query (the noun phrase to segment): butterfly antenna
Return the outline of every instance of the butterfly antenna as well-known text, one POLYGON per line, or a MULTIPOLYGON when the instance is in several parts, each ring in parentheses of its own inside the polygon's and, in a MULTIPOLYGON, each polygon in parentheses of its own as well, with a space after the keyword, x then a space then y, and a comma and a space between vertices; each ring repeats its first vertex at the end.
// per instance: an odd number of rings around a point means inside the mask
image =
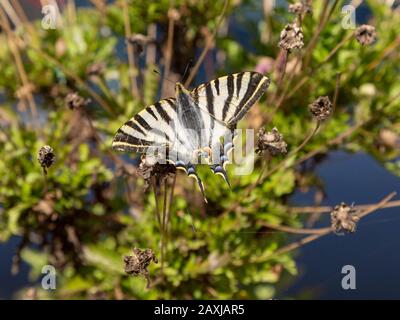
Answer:
POLYGON ((160 75, 160 76, 162 79, 174 84, 177 82, 173 81, 172 80, 167 78, 161 74, 159 70, 155 69, 153 69, 153 72, 159 75, 160 75))
POLYGON ((185 68, 185 70, 181 80, 181 83, 185 83, 187 76, 188 76, 188 72, 193 63, 193 59, 190 59, 187 64, 185 68))

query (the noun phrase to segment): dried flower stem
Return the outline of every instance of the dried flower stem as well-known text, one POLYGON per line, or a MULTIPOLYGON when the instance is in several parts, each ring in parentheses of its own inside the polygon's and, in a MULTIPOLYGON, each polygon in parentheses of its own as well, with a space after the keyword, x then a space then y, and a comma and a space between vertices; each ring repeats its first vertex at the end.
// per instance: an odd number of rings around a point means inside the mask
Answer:
POLYGON ((225 15, 229 2, 229 0, 225 0, 223 9, 222 10, 221 14, 218 19, 216 26, 211 36, 207 37, 205 46, 202 52, 195 65, 191 71, 186 81, 185 82, 185 87, 189 87, 202 63, 211 47, 221 24, 225 15))
POLYGON ((323 8, 321 12, 320 19, 320 23, 317 29, 305 50, 306 53, 303 66, 303 67, 306 71, 307 69, 311 59, 312 53, 317 43, 317 41, 322 31, 326 25, 329 21, 339 1, 340 0, 335 0, 330 9, 328 13, 329 0, 325 0, 324 3, 323 8))
POLYGON ((275 225, 270 223, 264 222, 260 224, 264 227, 275 230, 287 233, 296 234, 322 234, 331 229, 330 227, 322 228, 298 228, 281 225, 275 225))
POLYGON ((294 156, 300 151, 304 148, 304 147, 313 137, 317 132, 320 126, 320 122, 318 120, 316 124, 316 125, 313 129, 306 137, 301 144, 288 154, 288 156, 282 161, 266 173, 267 174, 261 176, 260 181, 263 181, 271 175, 277 171, 285 166, 291 159, 294 156))
POLYGON ((155 178, 152 178, 152 184, 154 193, 155 201, 155 212, 156 218, 159 224, 161 230, 162 226, 161 221, 161 217, 158 202, 158 192, 156 183, 155 178))
MULTIPOLYGON (((129 75, 131 88, 131 92, 133 97, 139 97, 139 90, 135 75, 135 69, 138 69, 135 65, 135 54, 133 46, 133 44, 128 41, 127 42, 127 50, 129 69, 129 75)), ((125 36, 126 39, 129 39, 132 33, 129 15, 128 5, 127 0, 123 0, 122 2, 124 22, 125 36)))
MULTIPOLYGON (((172 14, 169 14, 168 27, 167 44, 165 60, 165 76, 162 82, 162 89, 161 91, 163 94, 164 97, 166 93, 165 90, 165 82, 169 77, 171 66, 173 49, 174 29, 174 18, 172 14)), ((173 0, 170 0, 169 10, 173 10, 173 0)))
POLYGON ((370 71, 376 68, 382 61, 384 59, 393 52, 400 46, 400 36, 399 36, 395 39, 388 45, 386 47, 380 54, 380 55, 371 62, 368 64, 367 69, 368 70, 370 71))
MULTIPOLYGON (((272 255, 278 255, 286 253, 294 250, 299 248, 304 245, 313 241, 332 232, 332 228, 321 228, 318 234, 314 234, 304 238, 300 240, 287 245, 275 251, 272 255)), ((378 203, 371 206, 359 214, 358 216, 360 219, 377 210, 385 206, 396 194, 396 192, 392 192, 378 203)))
MULTIPOLYGON (((17 71, 22 84, 24 87, 28 88, 30 81, 29 80, 23 64, 22 58, 18 49, 17 39, 14 33, 11 29, 6 13, 1 5, 0 8, 0 24, 2 28, 5 32, 7 37, 8 43, 10 50, 14 57, 15 62, 17 71)), ((33 121, 39 128, 39 121, 36 104, 33 96, 29 88, 27 91, 27 99, 28 103, 31 113, 33 121)))
POLYGON ((334 95, 332 106, 332 112, 333 114, 336 108, 339 92, 341 76, 341 73, 337 73, 336 78, 336 83, 334 95))
POLYGON ((167 237, 169 237, 169 232, 170 230, 168 228, 170 216, 171 208, 173 200, 174 193, 176 182, 177 177, 177 173, 175 173, 173 179, 172 185, 171 186, 169 202, 168 206, 167 217, 167 237))
MULTIPOLYGON (((294 77, 294 72, 291 73, 288 79, 285 89, 280 96, 277 103, 274 108, 269 117, 270 121, 277 111, 282 105, 284 101, 285 101, 291 97, 305 84, 310 80, 312 75, 321 67, 333 57, 348 41, 352 39, 353 35, 354 34, 350 33, 338 44, 335 47, 324 60, 311 70, 303 76, 303 78, 299 81, 298 81, 294 87, 291 87, 294 77)), ((301 59, 298 59, 295 64, 294 69, 295 70, 297 66, 301 59)))
POLYGON ((168 187, 168 178, 165 178, 164 184, 163 201, 163 210, 162 219, 161 226, 162 224, 161 231, 161 269, 163 273, 163 271, 164 263, 165 259, 167 239, 166 238, 166 227, 167 207, 168 187))
POLYGON ((267 178, 272 174, 281 168, 295 155, 307 144, 316 133, 321 125, 318 121, 314 129, 310 132, 299 146, 289 153, 287 157, 277 165, 271 169, 264 175, 265 170, 268 168, 270 159, 268 157, 266 162, 264 163, 256 182, 251 184, 244 192, 243 196, 239 197, 238 200, 233 203, 225 212, 230 212, 236 209, 240 204, 241 200, 250 195, 252 191, 256 188, 259 183, 263 181, 267 178))
MULTIPOLYGON (((303 207, 290 207, 289 210, 291 213, 298 214, 305 214, 324 213, 329 213, 335 208, 331 206, 305 206, 303 207)), ((391 201, 386 203, 385 205, 380 208, 382 209, 387 208, 391 208, 400 206, 400 200, 394 200, 396 201, 391 201)), ((357 210, 364 210, 374 205, 375 204, 361 204, 363 205, 358 205, 353 207, 357 210)))
POLYGON ((68 69, 61 63, 56 59, 45 52, 41 49, 33 45, 29 42, 26 42, 26 45, 30 46, 31 49, 35 51, 39 54, 49 62, 55 65, 62 70, 65 74, 71 78, 85 89, 94 100, 107 112, 112 115, 116 114, 115 113, 112 107, 98 94, 82 79, 72 71, 68 69))
POLYGON ((303 162, 328 149, 329 146, 337 145, 343 142, 343 140, 347 138, 360 129, 364 126, 371 122, 379 111, 381 111, 389 106, 393 103, 400 98, 400 92, 399 92, 389 99, 386 105, 376 110, 373 116, 370 117, 351 127, 344 132, 340 134, 336 137, 330 140, 320 147, 310 151, 303 156, 290 166, 296 166, 303 162))
MULTIPOLYGON (((281 49, 283 52, 284 58, 283 65, 283 69, 278 80, 278 81, 274 97, 275 98, 278 94, 280 92, 284 77, 286 73, 287 64, 289 57, 290 51, 281 49)), ((273 100, 275 100, 274 98, 273 100)))

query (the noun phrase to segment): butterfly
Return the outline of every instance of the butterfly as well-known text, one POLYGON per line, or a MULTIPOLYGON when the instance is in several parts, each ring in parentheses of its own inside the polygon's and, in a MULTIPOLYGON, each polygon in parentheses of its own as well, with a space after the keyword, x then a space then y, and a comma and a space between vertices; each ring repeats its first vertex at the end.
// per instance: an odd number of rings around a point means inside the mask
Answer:
POLYGON ((117 132, 112 143, 112 148, 119 151, 144 153, 155 158, 158 163, 172 163, 178 169, 185 171, 188 176, 192 177, 196 180, 206 202, 203 184, 196 171, 196 163, 207 163, 214 173, 222 176, 226 182, 230 185, 225 167, 229 160, 229 155, 233 148, 233 140, 237 124, 267 89, 270 83, 269 78, 257 72, 242 72, 221 77, 199 86, 190 91, 178 82, 175 86, 175 97, 163 99, 145 108, 123 125, 117 132))

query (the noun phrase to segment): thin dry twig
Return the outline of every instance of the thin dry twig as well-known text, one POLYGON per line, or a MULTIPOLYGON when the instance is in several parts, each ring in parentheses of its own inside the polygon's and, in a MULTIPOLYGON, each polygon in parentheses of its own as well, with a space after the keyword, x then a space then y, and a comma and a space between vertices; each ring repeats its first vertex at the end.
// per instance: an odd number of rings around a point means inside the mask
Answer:
MULTIPOLYGON (((305 206, 303 207, 290 207, 289 209, 290 213, 297 214, 305 214, 324 213, 329 213, 335 208, 331 206, 305 206)), ((400 206, 400 200, 394 200, 396 201, 391 201, 386 203, 385 205, 380 208, 382 209, 387 208, 391 208, 400 206)), ((357 210, 364 210, 374 205, 375 204, 361 204, 363 205, 358 205, 353 207, 357 210)))
POLYGON ((164 97, 166 93, 165 90, 165 82, 169 77, 171 66, 173 49, 174 31, 174 27, 175 21, 173 13, 172 15, 173 5, 173 0, 170 0, 170 2, 168 14, 169 19, 168 22, 168 26, 167 45, 165 59, 165 76, 162 82, 162 89, 161 91, 163 94, 164 97))
POLYGON ((290 162, 291 158, 297 154, 298 154, 298 152, 302 150, 307 143, 312 139, 317 132, 320 127, 320 123, 321 122, 317 121, 316 125, 313 129, 306 137, 301 144, 294 149, 286 158, 270 170, 264 175, 263 174, 259 180, 259 181, 263 181, 271 175, 277 171, 282 168, 289 162, 290 162))
MULTIPOLYGON (((279 249, 272 254, 274 255, 278 255, 286 253, 294 250, 323 236, 330 234, 333 231, 331 227, 327 228, 316 229, 318 233, 317 234, 313 234, 300 240, 287 245, 279 249)), ((367 208, 362 212, 358 216, 360 219, 377 210, 385 206, 392 198, 396 196, 396 192, 392 192, 384 198, 379 202, 367 208)))
POLYGON ((22 85, 26 90, 26 97, 31 112, 32 118, 37 127, 39 125, 39 121, 37 109, 35 101, 32 93, 30 89, 30 82, 25 69, 21 55, 18 48, 17 42, 17 38, 13 31, 12 31, 5 11, 3 11, 3 7, 0 5, 0 22, 1 26, 5 32, 7 37, 9 47, 14 59, 16 66, 17 72, 19 76, 22 85))
POLYGON ((207 54, 213 44, 215 38, 225 15, 229 2, 229 0, 225 0, 224 6, 222 10, 221 14, 218 19, 216 26, 211 36, 207 37, 205 46, 202 52, 195 65, 191 71, 185 83, 186 88, 190 85, 194 78, 196 74, 207 54))
POLYGON ((320 19, 320 23, 317 29, 305 50, 306 54, 303 67, 307 69, 311 59, 312 53, 317 43, 319 37, 324 28, 329 21, 339 1, 340 0, 335 0, 328 12, 329 1, 330 2, 329 0, 325 0, 324 3, 323 8, 321 12, 320 19))
MULTIPOLYGON (((139 97, 139 90, 138 85, 136 80, 135 71, 137 68, 135 65, 135 54, 134 50, 133 45, 130 41, 126 41, 127 43, 127 50, 129 69, 129 75, 131 87, 131 92, 133 97, 139 97)), ((122 2, 124 22, 125 36, 126 39, 129 39, 132 33, 129 14, 128 5, 127 0, 123 0, 122 2)))
POLYGON ((28 46, 39 54, 45 59, 49 62, 55 65, 62 70, 63 73, 75 81, 86 90, 93 99, 107 112, 112 115, 116 114, 113 109, 106 100, 105 100, 94 90, 82 79, 76 74, 72 70, 68 69, 61 63, 56 59, 45 52, 41 49, 35 46, 31 43, 27 43, 28 46))
POLYGON ((264 162, 259 175, 256 181, 249 186, 245 191, 243 195, 228 208, 225 212, 229 212, 235 210, 239 206, 241 201, 246 197, 250 195, 252 191, 256 188, 259 183, 263 181, 272 174, 281 168, 295 155, 304 148, 304 147, 312 138, 318 130, 321 122, 317 121, 316 125, 310 132, 299 146, 289 153, 287 157, 274 167, 272 168, 264 175, 264 173, 269 164, 269 160, 264 162))

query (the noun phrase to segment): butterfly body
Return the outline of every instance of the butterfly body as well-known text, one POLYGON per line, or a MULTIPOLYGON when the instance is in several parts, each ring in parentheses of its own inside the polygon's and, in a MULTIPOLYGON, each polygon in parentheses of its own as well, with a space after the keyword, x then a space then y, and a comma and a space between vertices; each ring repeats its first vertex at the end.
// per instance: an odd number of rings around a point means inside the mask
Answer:
POLYGON ((222 176, 229 183, 225 168, 225 166, 229 159, 229 154, 233 147, 234 130, 238 122, 265 91, 269 85, 269 79, 256 72, 243 72, 215 79, 190 91, 178 82, 175 87, 175 97, 164 99, 146 108, 133 117, 118 130, 114 138, 112 148, 121 151, 131 151, 156 154, 159 162, 164 161, 174 164, 178 169, 182 169, 190 176, 196 179, 201 190, 204 195, 204 187, 196 172, 195 164, 206 162, 214 173, 222 176))

